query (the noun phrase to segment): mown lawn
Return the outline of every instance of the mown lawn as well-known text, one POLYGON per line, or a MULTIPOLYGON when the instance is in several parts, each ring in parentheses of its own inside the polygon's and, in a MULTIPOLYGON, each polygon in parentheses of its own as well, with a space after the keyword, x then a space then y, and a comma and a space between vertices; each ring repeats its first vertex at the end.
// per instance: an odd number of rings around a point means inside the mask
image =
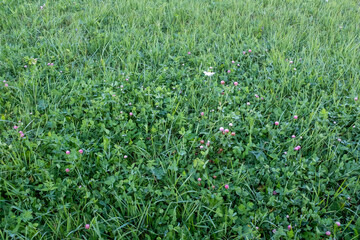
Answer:
POLYGON ((8 239, 360 239, 360 92, 360 6, 357 0, 131 0, 46 1, 2 0, 0 6, 0 238, 8 239))

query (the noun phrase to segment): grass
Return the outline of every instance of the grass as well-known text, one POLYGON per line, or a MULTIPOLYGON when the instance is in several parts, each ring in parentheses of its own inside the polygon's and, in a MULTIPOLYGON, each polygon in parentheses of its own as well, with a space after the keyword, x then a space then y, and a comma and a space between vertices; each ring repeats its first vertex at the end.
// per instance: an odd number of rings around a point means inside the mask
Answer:
POLYGON ((360 100, 356 101, 360 88, 359 3, 354 0, 299 0, 264 0, 260 1, 242 0, 179 0, 67 1, 63 0, 46 2, 3 0, 0 4, 0 234, 3 239, 310 239, 358 239, 360 232, 360 167, 359 163, 360 151, 360 100), (216 72, 212 77, 205 76, 203 70, 216 72), (222 135, 220 127, 228 128, 230 132, 222 135))

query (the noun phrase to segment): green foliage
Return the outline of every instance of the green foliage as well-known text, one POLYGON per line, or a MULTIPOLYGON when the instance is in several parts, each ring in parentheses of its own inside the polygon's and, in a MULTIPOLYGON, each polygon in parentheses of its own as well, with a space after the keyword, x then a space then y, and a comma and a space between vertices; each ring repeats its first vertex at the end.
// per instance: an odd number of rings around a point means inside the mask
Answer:
POLYGON ((330 231, 332 239, 358 239, 360 232, 360 144, 360 101, 355 101, 360 89, 359 3, 354 1, 235 0, 186 0, 58 1, 40 2, 7 0, 0 3, 0 238, 29 239, 326 239, 325 231, 330 231), (204 76, 203 71, 210 70, 216 73, 211 77, 204 76), (230 133, 222 135, 220 127, 228 128, 230 133), (293 149, 301 145, 299 152, 293 149))

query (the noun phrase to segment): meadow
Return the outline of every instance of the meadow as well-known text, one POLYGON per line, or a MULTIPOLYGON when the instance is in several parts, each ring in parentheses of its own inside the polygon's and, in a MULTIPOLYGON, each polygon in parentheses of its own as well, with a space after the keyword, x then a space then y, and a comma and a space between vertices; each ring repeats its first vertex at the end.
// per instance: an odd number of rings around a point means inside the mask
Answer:
POLYGON ((0 8, 0 239, 347 239, 360 239, 360 55, 360 3, 356 0, 118 0, 45 1, 1 0, 0 8))

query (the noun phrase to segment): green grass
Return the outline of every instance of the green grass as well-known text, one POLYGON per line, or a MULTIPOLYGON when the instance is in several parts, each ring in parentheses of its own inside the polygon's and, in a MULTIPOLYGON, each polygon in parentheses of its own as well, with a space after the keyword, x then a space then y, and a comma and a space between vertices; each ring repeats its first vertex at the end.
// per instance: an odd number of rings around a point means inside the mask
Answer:
POLYGON ((2 239, 306 239, 358 239, 360 235, 360 101, 353 99, 360 96, 360 69, 359 2, 355 0, 196 0, 192 0, 48 1, 42 9, 43 1, 1 0, 0 6, 0 235, 2 239), (216 74, 210 78, 203 75, 211 66, 216 74), (228 128, 235 136, 220 133, 219 127, 228 128), (301 145, 299 152, 293 149, 301 145), (200 187, 197 178, 202 178, 200 187))

